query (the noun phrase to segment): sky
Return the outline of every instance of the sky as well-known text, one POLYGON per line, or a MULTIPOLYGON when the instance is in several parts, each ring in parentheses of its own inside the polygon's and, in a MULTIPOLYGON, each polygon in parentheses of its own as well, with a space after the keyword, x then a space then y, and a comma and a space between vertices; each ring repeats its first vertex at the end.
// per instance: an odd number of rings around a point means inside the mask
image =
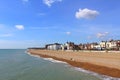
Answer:
POLYGON ((47 44, 52 43, 62 43, 62 44, 70 41, 75 43, 75 44, 91 42, 100 42, 101 40, 120 39, 120 33, 119 35, 120 29, 120 5, 120 0, 0 0, 0 49, 7 48, 7 49, 12 48, 16 48, 16 49, 20 48, 37 47, 42 47, 47 44))

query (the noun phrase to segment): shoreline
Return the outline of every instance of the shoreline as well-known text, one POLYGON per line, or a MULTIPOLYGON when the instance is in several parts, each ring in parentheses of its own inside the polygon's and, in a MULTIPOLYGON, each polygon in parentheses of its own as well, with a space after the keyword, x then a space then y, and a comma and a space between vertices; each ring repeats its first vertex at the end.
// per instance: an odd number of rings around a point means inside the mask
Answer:
MULTIPOLYGON (((59 54, 60 56, 60 53, 58 53, 62 51, 56 51, 41 50, 29 50, 28 52, 34 55, 39 55, 40 57, 49 58, 53 58, 53 59, 66 62, 71 65, 75 67, 82 68, 86 70, 92 71, 97 73, 109 76, 117 78, 120 78, 120 69, 116 68, 109 67, 95 64, 94 63, 79 61, 77 61, 73 59, 74 57, 73 55, 73 58, 69 59, 56 56, 59 54), (49 54, 46 54, 47 53, 49 54)), ((63 53, 67 53, 65 52, 63 51, 63 53)), ((61 55, 63 55, 62 52, 61 55)))

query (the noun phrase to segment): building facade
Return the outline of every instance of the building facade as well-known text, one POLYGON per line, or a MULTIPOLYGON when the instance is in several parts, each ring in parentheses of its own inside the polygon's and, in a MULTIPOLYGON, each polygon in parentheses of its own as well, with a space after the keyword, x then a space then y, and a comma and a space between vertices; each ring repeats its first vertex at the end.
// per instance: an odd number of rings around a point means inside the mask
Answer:
POLYGON ((57 43, 53 43, 55 44, 50 44, 46 45, 46 49, 49 50, 61 50, 62 49, 62 45, 57 43))

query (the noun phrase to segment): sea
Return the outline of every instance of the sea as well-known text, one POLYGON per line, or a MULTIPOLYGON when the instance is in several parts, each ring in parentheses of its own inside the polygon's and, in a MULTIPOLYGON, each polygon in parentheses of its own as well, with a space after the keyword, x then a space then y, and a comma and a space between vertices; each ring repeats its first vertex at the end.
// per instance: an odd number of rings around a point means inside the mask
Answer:
POLYGON ((115 78, 103 75, 98 74, 90 71, 85 70, 80 68, 74 67, 70 65, 65 62, 55 60, 51 58, 43 58, 38 56, 32 55, 31 54, 26 52, 26 49, 0 49, 0 80, 120 80, 120 78, 115 78))

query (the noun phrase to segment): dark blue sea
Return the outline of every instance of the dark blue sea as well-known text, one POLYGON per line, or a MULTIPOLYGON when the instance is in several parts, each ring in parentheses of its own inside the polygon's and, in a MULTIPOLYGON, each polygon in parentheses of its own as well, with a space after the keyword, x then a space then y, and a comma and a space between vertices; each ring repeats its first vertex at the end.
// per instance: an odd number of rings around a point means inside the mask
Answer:
POLYGON ((116 79, 104 76, 105 75, 100 75, 92 72, 86 71, 82 69, 73 67, 69 65, 66 63, 59 61, 54 60, 50 58, 42 58, 37 56, 33 56, 27 53, 25 49, 0 49, 0 80, 118 80, 120 79, 116 79))

